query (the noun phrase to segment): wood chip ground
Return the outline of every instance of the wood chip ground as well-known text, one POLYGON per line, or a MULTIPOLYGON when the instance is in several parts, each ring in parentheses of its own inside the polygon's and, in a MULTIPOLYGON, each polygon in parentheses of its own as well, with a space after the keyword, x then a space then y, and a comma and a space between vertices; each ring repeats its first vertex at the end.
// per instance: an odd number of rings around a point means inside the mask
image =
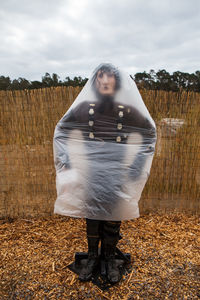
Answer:
POLYGON ((75 274, 66 267, 74 260, 74 252, 79 251, 86 251, 87 246, 84 220, 57 216, 36 219, 0 220, 0 299, 100 299, 124 299, 128 300, 135 299, 200 299, 200 223, 199 216, 175 213, 157 215, 151 214, 142 216, 135 220, 122 222, 121 232, 124 238, 119 242, 119 247, 122 251, 131 253, 132 263, 132 271, 123 278, 121 282, 104 292, 90 282, 84 283, 80 282, 75 274))

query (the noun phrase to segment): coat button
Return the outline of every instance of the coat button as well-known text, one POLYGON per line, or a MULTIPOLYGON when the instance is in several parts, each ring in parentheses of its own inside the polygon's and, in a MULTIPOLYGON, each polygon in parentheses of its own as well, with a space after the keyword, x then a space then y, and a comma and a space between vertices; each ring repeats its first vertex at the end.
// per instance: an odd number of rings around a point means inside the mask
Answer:
POLYGON ((95 114, 94 113, 94 109, 90 108, 89 113, 91 115, 95 114))
POLYGON ((92 139, 94 139, 94 135, 93 132, 90 132, 89 134, 89 138, 92 139))
POLYGON ((119 117, 123 117, 123 111, 119 111, 119 117))
POLYGON ((117 129, 120 130, 121 130, 123 126, 122 127, 122 123, 118 123, 117 125, 117 129))
POLYGON ((93 127, 92 126, 94 125, 94 121, 92 120, 89 121, 89 126, 93 127))

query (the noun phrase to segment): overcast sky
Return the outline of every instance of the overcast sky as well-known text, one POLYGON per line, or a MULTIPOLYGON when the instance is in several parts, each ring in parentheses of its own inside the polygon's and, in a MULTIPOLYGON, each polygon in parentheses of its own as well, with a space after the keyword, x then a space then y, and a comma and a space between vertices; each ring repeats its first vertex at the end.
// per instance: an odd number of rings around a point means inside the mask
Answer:
POLYGON ((72 77, 76 76, 89 77, 94 68, 101 62, 110 62, 122 68, 133 76, 136 72, 165 69, 171 73, 177 70, 191 73, 200 69, 200 0, 55 0, 0 0, 0 75, 8 76, 12 79, 22 77, 31 80, 40 80, 45 72, 56 73, 63 79, 67 76, 72 77))

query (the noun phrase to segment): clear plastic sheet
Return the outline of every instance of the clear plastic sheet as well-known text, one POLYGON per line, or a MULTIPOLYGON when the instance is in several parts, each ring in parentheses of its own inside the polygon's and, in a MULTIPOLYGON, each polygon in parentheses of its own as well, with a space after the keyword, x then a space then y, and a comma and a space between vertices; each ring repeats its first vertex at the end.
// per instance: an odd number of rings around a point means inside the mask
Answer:
POLYGON ((56 178, 57 198, 55 205, 54 212, 65 216, 80 217, 101 220, 125 220, 135 218, 139 216, 138 202, 149 175, 155 148, 156 138, 156 127, 146 107, 134 82, 129 75, 110 64, 101 64, 94 72, 72 105, 56 126, 54 136, 54 158, 56 170, 56 178))

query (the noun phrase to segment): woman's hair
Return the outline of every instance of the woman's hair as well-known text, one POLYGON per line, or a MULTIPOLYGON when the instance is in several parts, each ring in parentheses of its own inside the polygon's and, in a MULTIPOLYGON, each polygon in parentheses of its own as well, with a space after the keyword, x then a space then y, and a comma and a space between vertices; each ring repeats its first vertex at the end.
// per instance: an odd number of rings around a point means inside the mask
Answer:
POLYGON ((107 63, 106 64, 102 64, 97 67, 94 72, 94 74, 91 80, 92 82, 92 86, 96 91, 96 87, 95 83, 97 76, 98 72, 101 71, 102 73, 113 74, 115 78, 116 82, 115 87, 115 91, 119 90, 121 85, 120 73, 119 73, 118 69, 111 64, 107 63))

